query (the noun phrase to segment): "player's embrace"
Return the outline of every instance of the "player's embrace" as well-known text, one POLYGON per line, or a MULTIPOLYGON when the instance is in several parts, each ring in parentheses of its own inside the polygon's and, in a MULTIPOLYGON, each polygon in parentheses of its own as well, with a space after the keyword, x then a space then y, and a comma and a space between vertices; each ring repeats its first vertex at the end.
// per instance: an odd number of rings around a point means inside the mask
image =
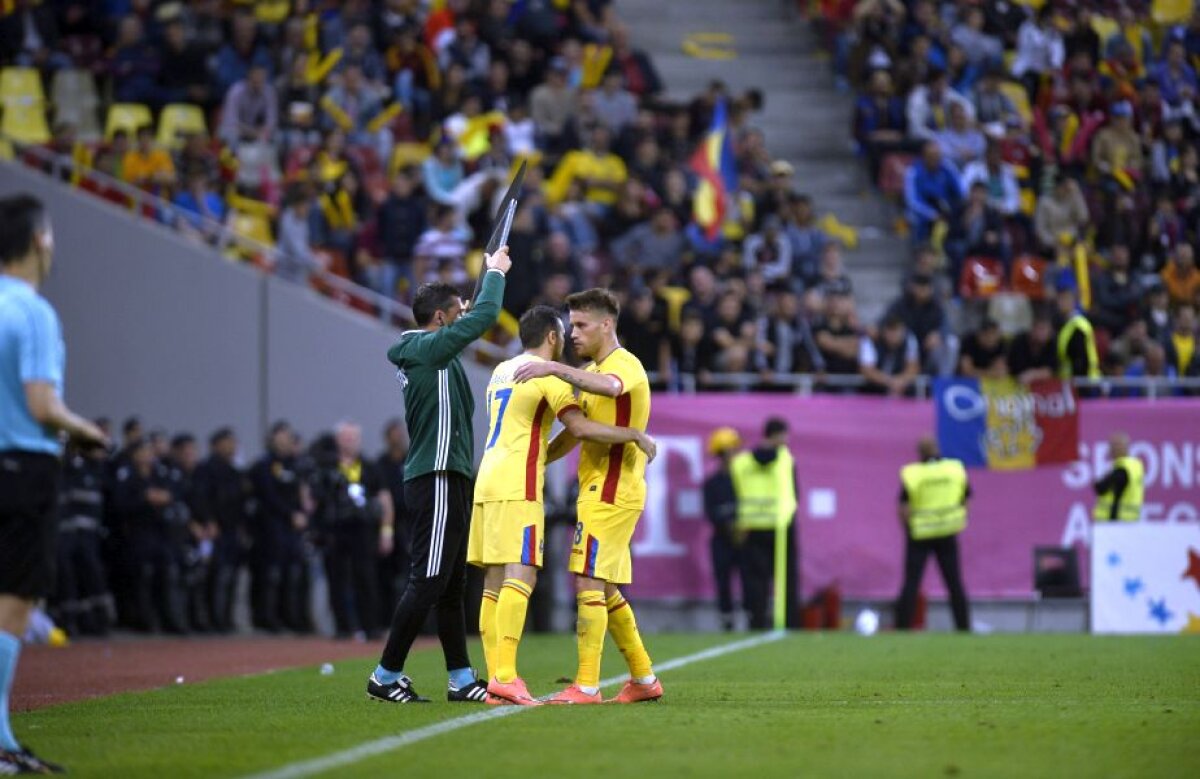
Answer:
POLYGON ((544 521, 543 497, 544 475, 550 429, 556 416, 573 437, 606 446, 632 443, 651 459, 655 452, 653 441, 640 429, 601 424, 588 420, 576 401, 571 385, 549 375, 519 384, 513 378, 522 365, 556 360, 561 356, 565 338, 559 314, 549 306, 536 306, 522 316, 518 330, 524 353, 497 366, 488 385, 486 398, 489 427, 474 493, 474 505, 468 547, 468 562, 485 568, 484 598, 480 613, 480 626, 489 678, 488 690, 495 701, 537 706, 516 669, 517 651, 526 618, 527 607, 543 557, 544 521))
MULTIPOLYGON (((550 700, 554 703, 599 703, 600 662, 606 630, 610 633, 629 666, 631 678, 613 701, 623 703, 656 700, 663 694, 640 636, 633 613, 617 586, 631 582, 631 538, 645 503, 645 453, 634 445, 583 441, 578 467, 579 489, 576 526, 569 570, 576 575, 579 664, 575 682, 550 700)), ((556 362, 530 361, 518 367, 514 374, 518 383, 555 376, 580 389, 582 411, 590 421, 645 431, 650 411, 650 389, 641 361, 619 345, 615 331, 620 306, 615 296, 607 290, 593 289, 568 296, 573 345, 580 356, 593 362, 581 370, 556 362)), ((547 462, 566 455, 580 440, 568 428, 557 435, 548 447, 547 462)))

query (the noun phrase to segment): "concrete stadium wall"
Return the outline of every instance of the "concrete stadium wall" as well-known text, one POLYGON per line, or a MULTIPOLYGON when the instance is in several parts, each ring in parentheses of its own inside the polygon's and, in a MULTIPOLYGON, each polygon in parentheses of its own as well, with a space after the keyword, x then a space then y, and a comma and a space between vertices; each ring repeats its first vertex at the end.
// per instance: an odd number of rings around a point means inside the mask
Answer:
MULTIPOLYGON (((67 402, 86 416, 108 415, 118 424, 127 415, 139 415, 145 425, 206 435, 221 424, 237 429, 247 457, 259 453, 264 431, 275 419, 286 418, 308 437, 346 417, 362 423, 368 453, 380 447, 379 432, 386 420, 403 412, 402 394, 385 353, 400 331, 325 299, 309 289, 267 277, 250 268, 223 260, 211 249, 191 243, 168 229, 145 221, 127 211, 12 163, 0 163, 0 196, 26 191, 45 201, 54 222, 57 262, 43 290, 60 314, 67 346, 67 402)), ((473 385, 483 388, 489 375, 486 368, 467 366, 473 385)), ((487 424, 481 407, 476 413, 476 439, 481 441, 487 424)))

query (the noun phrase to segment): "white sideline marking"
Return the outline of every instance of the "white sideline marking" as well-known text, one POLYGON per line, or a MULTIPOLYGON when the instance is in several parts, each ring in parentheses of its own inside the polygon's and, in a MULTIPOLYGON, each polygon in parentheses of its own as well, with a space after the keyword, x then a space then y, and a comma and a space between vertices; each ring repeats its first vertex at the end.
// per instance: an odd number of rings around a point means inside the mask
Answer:
MULTIPOLYGON (((245 779, 293 779, 310 776, 350 765, 360 761, 473 725, 518 714, 533 708, 522 706, 497 706, 481 712, 438 722, 407 732, 370 741, 326 756, 298 762, 260 773, 250 775, 245 779)), ((759 646, 779 640, 786 635, 782 630, 715 646, 702 651, 672 659, 655 665, 655 673, 661 673, 759 646)), ((613 686, 626 680, 629 675, 623 674, 600 681, 601 688, 613 686)))

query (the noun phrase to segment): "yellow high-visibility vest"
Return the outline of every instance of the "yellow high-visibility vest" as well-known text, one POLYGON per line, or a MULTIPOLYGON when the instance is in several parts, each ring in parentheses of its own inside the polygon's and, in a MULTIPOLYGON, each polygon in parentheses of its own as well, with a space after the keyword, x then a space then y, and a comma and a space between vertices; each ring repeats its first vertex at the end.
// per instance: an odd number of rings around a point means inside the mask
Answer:
POLYGON ((954 535, 962 531, 967 524, 967 513, 964 501, 968 483, 967 473, 961 461, 948 458, 908 464, 901 469, 900 477, 908 498, 910 512, 908 521, 912 538, 918 540, 937 538, 954 535))
POLYGON ((1144 495, 1144 466, 1141 460, 1135 457, 1125 456, 1114 460, 1114 469, 1123 468, 1128 476, 1128 482, 1122 494, 1114 517, 1113 510, 1113 492, 1108 492, 1098 495, 1092 517, 1097 521, 1108 521, 1135 522, 1140 521, 1144 495))
POLYGON ((798 505, 794 477, 794 460, 786 447, 780 446, 775 460, 765 466, 760 464, 749 451, 740 453, 731 461, 731 475, 738 503, 737 518, 737 528, 748 530, 770 530, 791 525, 798 505))
POLYGON ((1072 366, 1067 352, 1069 343, 1077 330, 1085 335, 1088 365, 1086 378, 1097 379, 1101 376, 1098 356, 1093 328, 1089 320, 1082 314, 1076 313, 1066 322, 1058 334, 1057 343, 1057 354, 1060 379, 1072 379, 1072 366))

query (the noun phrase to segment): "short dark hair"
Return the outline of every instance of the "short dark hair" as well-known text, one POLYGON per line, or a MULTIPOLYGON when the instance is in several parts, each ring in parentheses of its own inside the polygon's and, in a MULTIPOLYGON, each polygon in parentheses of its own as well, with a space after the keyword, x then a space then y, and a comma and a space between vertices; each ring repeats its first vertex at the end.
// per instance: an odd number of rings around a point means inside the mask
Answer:
POLYGON ((786 433, 788 430, 788 424, 782 417, 771 417, 765 422, 763 435, 767 438, 772 437, 780 433, 786 433))
POLYGON ((234 433, 232 429, 228 427, 221 427, 214 431, 209 438, 209 443, 210 447, 215 447, 224 441, 232 439, 234 437, 234 433))
POLYGON ((523 347, 529 349, 536 348, 544 342, 549 332, 556 331, 561 327, 561 320, 559 312, 547 305, 536 305, 525 312, 521 317, 519 323, 519 336, 523 347))
POLYGON ((170 445, 172 449, 177 449, 192 444, 196 442, 195 436, 190 433, 185 433, 176 434, 171 440, 170 445))
POLYGON ((606 314, 616 318, 620 315, 620 304, 617 298, 611 291, 601 288, 594 288, 572 294, 567 297, 566 301, 569 311, 589 311, 606 314))
POLYGON ((385 439, 389 436, 394 429, 405 427, 403 420, 398 417, 395 417, 388 420, 384 425, 383 432, 385 439))
POLYGON ((26 257, 32 249, 36 231, 45 227, 45 212, 43 204, 37 198, 27 194, 21 194, 0 199, 0 264, 7 265, 12 264, 26 257))
POLYGON ((139 417, 135 416, 132 416, 125 419, 122 425, 122 434, 127 435, 136 429, 141 429, 141 421, 139 417))
POLYGON ((430 282, 419 287, 414 297, 412 309, 415 322, 419 328, 428 325, 437 311, 445 311, 459 301, 460 293, 457 287, 451 284, 443 282, 430 282))

